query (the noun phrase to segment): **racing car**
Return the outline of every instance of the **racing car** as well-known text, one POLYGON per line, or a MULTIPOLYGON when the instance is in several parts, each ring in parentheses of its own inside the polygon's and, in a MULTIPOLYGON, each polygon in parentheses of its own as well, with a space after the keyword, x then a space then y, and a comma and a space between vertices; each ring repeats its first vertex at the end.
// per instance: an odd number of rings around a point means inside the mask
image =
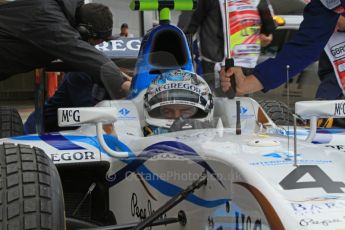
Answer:
POLYGON ((295 111, 298 116, 311 121, 311 127, 306 136, 278 127, 255 100, 247 97, 230 99, 213 97, 206 86, 201 89, 193 88, 192 84, 204 84, 193 72, 192 59, 185 36, 180 29, 167 23, 169 9, 191 9, 194 3, 180 5, 180 0, 170 5, 168 1, 158 1, 159 6, 149 4, 145 1, 134 1, 131 6, 135 9, 161 9, 162 23, 146 34, 141 45, 130 97, 125 100, 103 101, 94 107, 61 108, 58 113, 60 127, 81 126, 75 130, 4 138, 0 140, 1 188, 1 229, 142 229, 146 228, 163 229, 345 229, 345 156, 342 149, 338 149, 337 140, 323 141, 321 145, 310 143, 317 138, 316 119, 320 117, 345 117, 345 101, 305 102, 296 103, 295 111), (169 119, 169 123, 154 116, 154 97, 162 92, 169 92, 173 85, 190 90, 190 95, 197 95, 205 113, 205 117, 169 119), (165 127, 166 132, 146 134, 145 129, 150 121, 165 127), (182 77, 187 83, 179 85, 182 77), (149 115, 148 108, 153 112, 149 115))

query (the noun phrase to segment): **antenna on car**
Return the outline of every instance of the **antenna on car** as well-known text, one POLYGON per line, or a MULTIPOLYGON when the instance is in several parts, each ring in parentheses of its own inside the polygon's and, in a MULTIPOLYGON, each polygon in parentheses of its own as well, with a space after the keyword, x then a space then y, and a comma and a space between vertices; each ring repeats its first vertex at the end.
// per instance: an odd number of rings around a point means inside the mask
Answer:
POLYGON ((298 117, 295 113, 293 117, 294 117, 294 165, 295 167, 299 166, 297 164, 297 119, 298 117))
MULTIPOLYGON (((286 65, 286 74, 287 80, 286 78, 287 90, 287 105, 288 109, 287 112, 286 117, 288 120, 288 128, 287 132, 288 142, 288 154, 290 153, 289 148, 290 150, 290 124, 289 120, 290 104, 290 89, 289 84, 290 74, 289 69, 290 71, 290 65, 286 65)), ((294 114, 293 116, 294 120, 294 127, 293 131, 294 135, 294 151, 293 149, 294 157, 294 166, 298 167, 297 162, 297 117, 298 119, 297 115, 294 114)))
POLYGON ((241 135, 241 127, 240 112, 241 112, 240 101, 236 101, 236 135, 241 135))
POLYGON ((287 135, 288 141, 287 146, 288 144, 288 154, 290 153, 289 148, 290 150, 290 127, 289 118, 290 102, 290 92, 289 81, 290 77, 289 75, 290 65, 286 65, 286 76, 287 92, 287 106, 288 108, 286 113, 286 117, 288 120, 287 135))

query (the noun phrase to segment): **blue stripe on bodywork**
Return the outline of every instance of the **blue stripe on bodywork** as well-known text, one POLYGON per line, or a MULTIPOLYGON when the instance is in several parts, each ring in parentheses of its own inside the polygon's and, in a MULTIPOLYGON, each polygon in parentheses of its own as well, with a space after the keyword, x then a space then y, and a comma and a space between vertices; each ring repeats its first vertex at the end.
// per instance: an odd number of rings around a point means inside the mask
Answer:
POLYGON ((58 133, 50 133, 52 134, 47 134, 41 135, 39 136, 41 140, 42 140, 53 147, 59 150, 84 150, 85 148, 78 145, 69 140, 60 134, 58 133))
POLYGON ((137 171, 138 168, 151 158, 158 155, 162 153, 170 153, 175 155, 182 156, 187 159, 189 159, 198 164, 211 174, 221 185, 224 189, 224 185, 222 182, 217 176, 214 170, 209 166, 207 162, 200 157, 193 149, 186 145, 180 142, 172 141, 167 141, 163 142, 157 143, 148 147, 144 149, 143 153, 139 155, 128 164, 114 174, 115 180, 111 181, 111 186, 115 185, 123 180, 132 173, 137 171))
MULTIPOLYGON (((11 139, 15 140, 24 141, 43 141, 46 143, 59 150, 81 150, 86 149, 74 143, 65 136, 62 135, 58 133, 52 133, 48 134, 40 135, 24 136, 12 137, 11 139)), ((82 137, 85 138, 87 137, 82 137)))
MULTIPOLYGON (((92 136, 63 135, 56 133, 53 134, 47 134, 40 136, 36 135, 28 136, 21 136, 13 137, 10 139, 21 141, 43 141, 46 143, 59 150, 69 150, 86 149, 76 144, 74 142, 79 142, 88 144, 96 148, 100 149, 102 153, 106 153, 105 151, 99 144, 96 136, 90 137, 92 136), (57 141, 62 139, 61 143, 57 141)), ((113 150, 129 152, 129 156, 132 157, 136 155, 123 143, 115 137, 108 135, 104 135, 105 141, 109 147, 113 150)))
MULTIPOLYGON (((175 185, 162 180, 156 175, 154 174, 148 169, 144 166, 140 166, 137 171, 139 174, 144 175, 143 177, 145 180, 145 177, 150 178, 149 180, 146 180, 149 184, 161 193, 167 196, 171 197, 175 196, 183 190, 183 189, 175 185)), ((194 204, 207 208, 213 208, 226 203, 230 199, 223 199, 211 200, 209 201, 196 196, 197 195, 191 194, 187 196, 186 200, 194 204)))

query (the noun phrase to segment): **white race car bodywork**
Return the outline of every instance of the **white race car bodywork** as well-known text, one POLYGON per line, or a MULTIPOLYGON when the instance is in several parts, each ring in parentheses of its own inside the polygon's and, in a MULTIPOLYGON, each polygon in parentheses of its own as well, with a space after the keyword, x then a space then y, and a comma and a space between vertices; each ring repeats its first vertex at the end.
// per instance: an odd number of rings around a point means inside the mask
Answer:
POLYGON ((287 138, 289 133, 275 127, 270 128, 269 134, 256 124, 260 115, 259 106, 254 100, 247 98, 238 98, 234 100, 215 98, 215 116, 221 124, 217 128, 200 130, 189 130, 148 137, 142 135, 143 119, 143 111, 142 96, 131 100, 101 102, 100 106, 113 108, 117 110, 115 129, 118 139, 111 135, 104 135, 108 145, 115 150, 129 153, 129 158, 115 158, 106 153, 97 141, 96 130, 93 125, 85 125, 77 130, 59 133, 8 138, 0 141, 36 146, 44 150, 57 166, 74 163, 109 162, 109 168, 105 176, 109 186, 109 205, 119 224, 143 220, 174 196, 198 179, 203 172, 207 172, 207 184, 196 191, 162 217, 176 217, 179 211, 183 211, 188 219, 186 225, 174 224, 153 229, 319 229, 345 229, 345 158, 344 149, 338 149, 345 143, 333 137, 332 142, 317 145, 304 142, 304 133, 297 142, 297 165, 294 165, 294 138, 287 138), (241 101, 241 113, 242 135, 235 135, 236 113, 235 100, 241 101))

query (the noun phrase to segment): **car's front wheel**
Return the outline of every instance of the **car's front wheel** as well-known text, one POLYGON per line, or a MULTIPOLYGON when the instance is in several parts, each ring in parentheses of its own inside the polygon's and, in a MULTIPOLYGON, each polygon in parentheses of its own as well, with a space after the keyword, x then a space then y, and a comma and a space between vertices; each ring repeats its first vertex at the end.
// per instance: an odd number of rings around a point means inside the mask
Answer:
POLYGON ((1 176, 0 185, 0 229, 7 230, 37 229, 58 230, 65 229, 64 204, 62 188, 59 175, 55 166, 45 153, 40 149, 36 147, 32 148, 26 145, 16 145, 8 143, 0 144, 0 172, 1 176))

